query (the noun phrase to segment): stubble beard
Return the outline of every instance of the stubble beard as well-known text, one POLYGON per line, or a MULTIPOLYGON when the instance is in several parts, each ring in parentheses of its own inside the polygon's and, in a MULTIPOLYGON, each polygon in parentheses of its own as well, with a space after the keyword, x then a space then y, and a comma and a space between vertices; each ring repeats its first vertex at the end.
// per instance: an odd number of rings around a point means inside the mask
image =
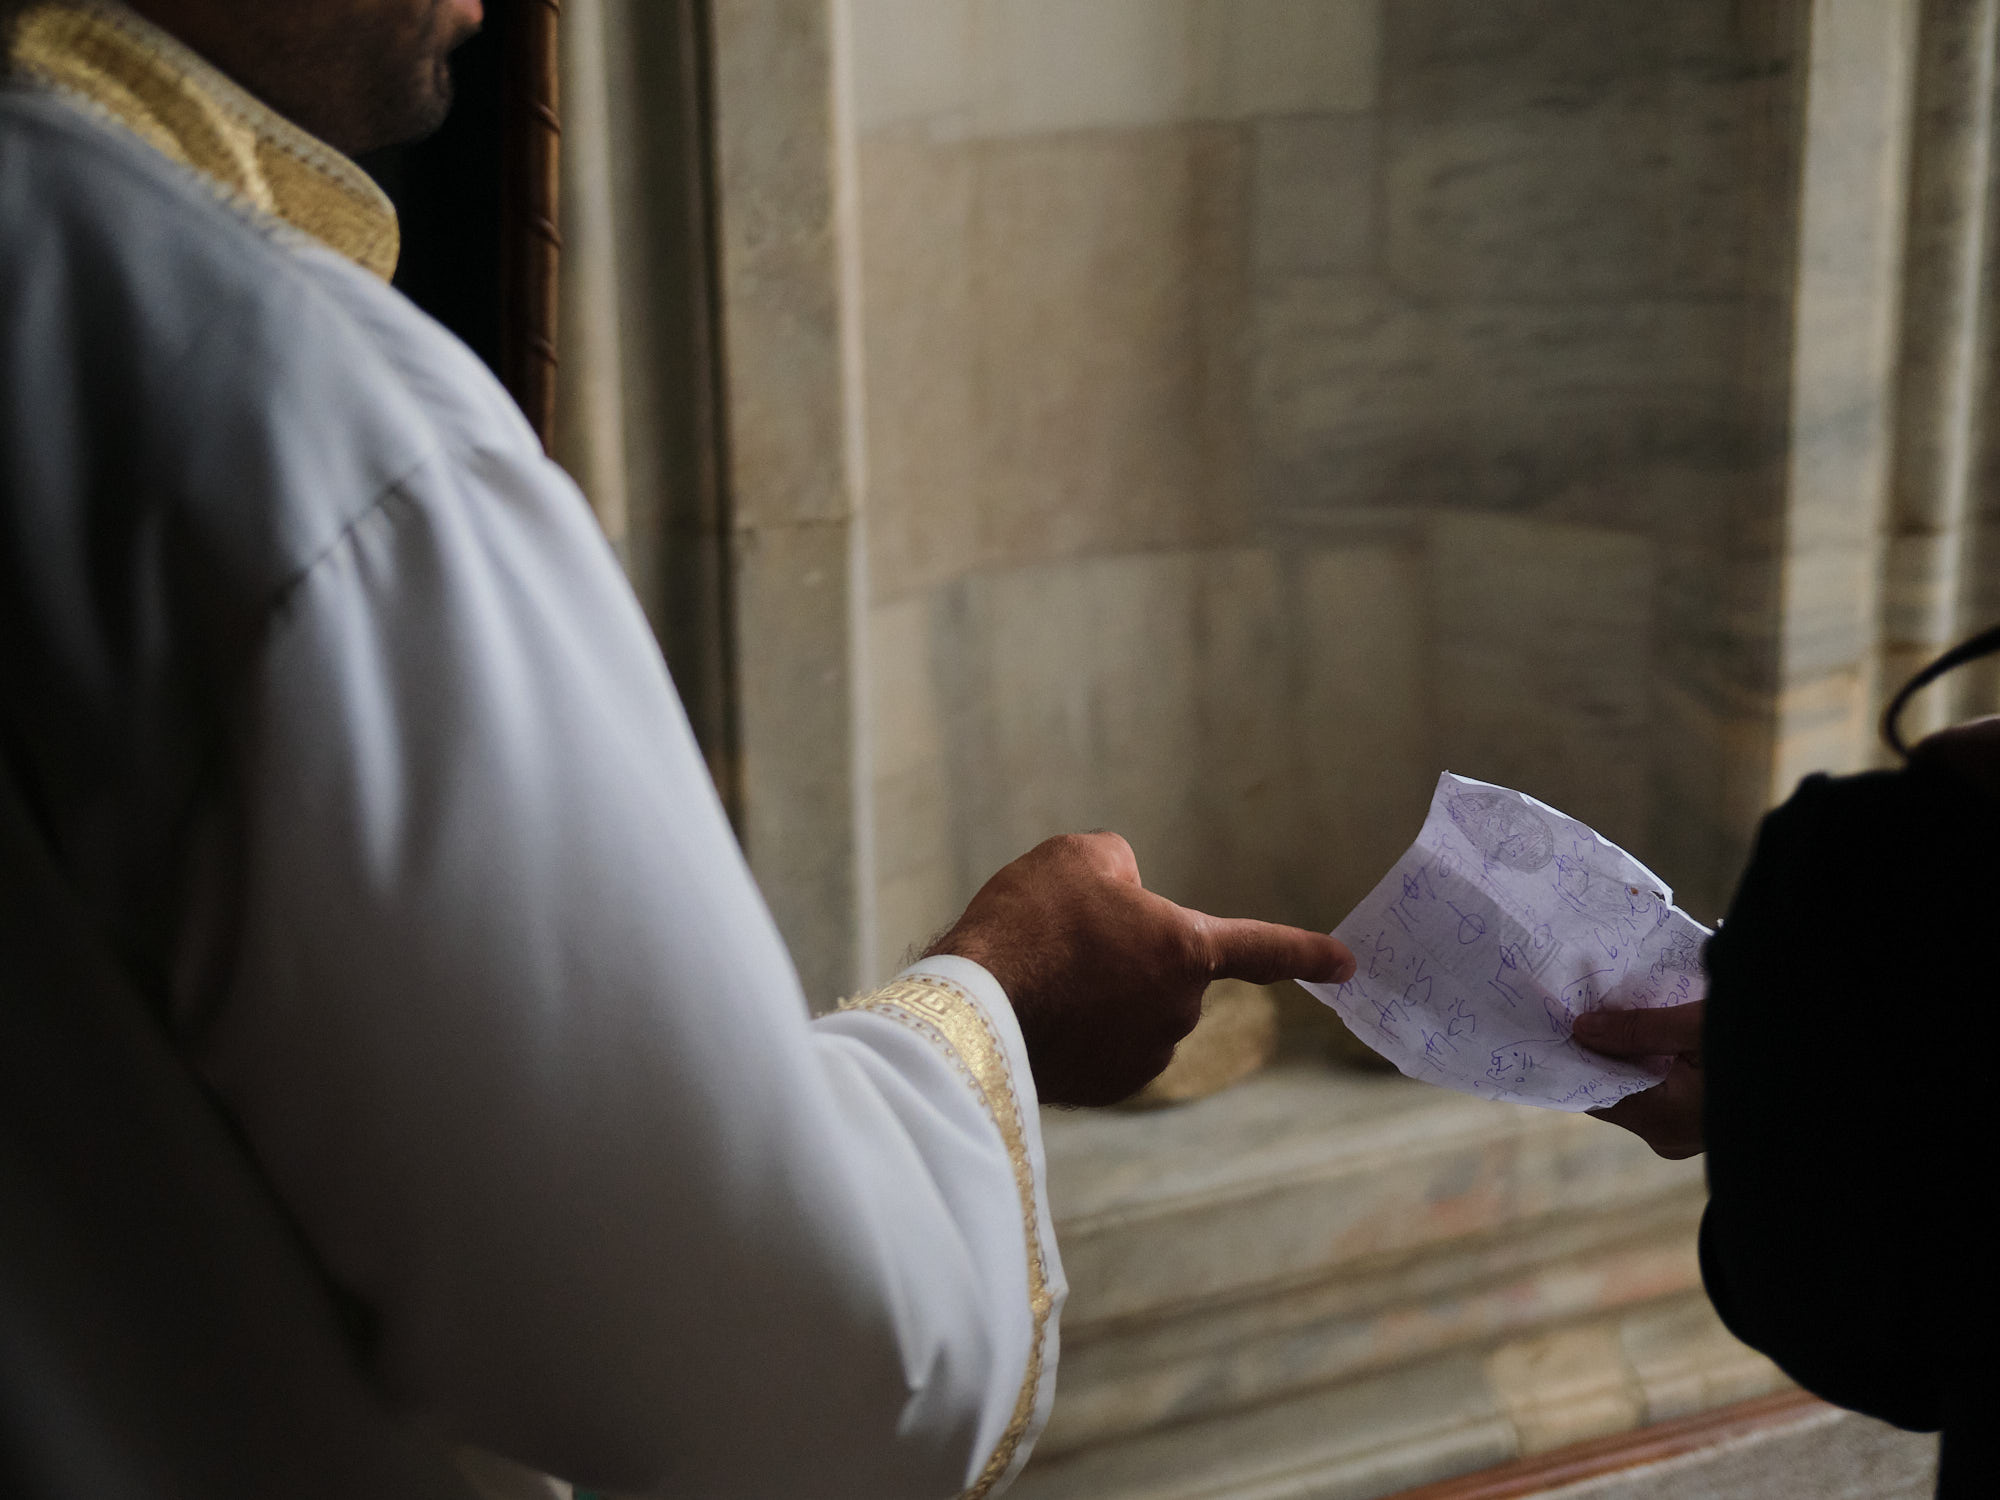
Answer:
POLYGON ((341 132, 349 138, 344 148, 355 153, 422 140, 443 126, 453 103, 454 89, 449 56, 464 37, 439 38, 421 55, 410 59, 411 65, 400 78, 389 76, 386 70, 376 76, 356 79, 356 107, 351 124, 341 132))
POLYGON ((260 0, 224 0, 236 23, 203 36, 183 37, 284 116, 342 152, 354 155, 423 138, 444 123, 454 97, 449 55, 477 30, 446 0, 402 4, 394 0, 326 7, 278 6, 260 0))

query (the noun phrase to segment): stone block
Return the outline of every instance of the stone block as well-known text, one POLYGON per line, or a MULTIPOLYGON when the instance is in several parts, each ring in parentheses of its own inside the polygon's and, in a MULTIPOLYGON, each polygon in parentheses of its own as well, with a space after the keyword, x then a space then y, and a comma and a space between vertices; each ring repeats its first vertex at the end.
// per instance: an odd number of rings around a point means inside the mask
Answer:
POLYGON ((1017 563, 1078 552, 1220 540, 1240 530, 1237 350, 1245 281, 1244 154, 1238 132, 1221 126, 982 145, 971 264, 978 319, 973 345, 982 556, 990 562, 1017 563))
POLYGON ((1783 76, 1791 63, 1796 37, 1767 35, 1719 3, 1627 8, 1606 6, 1595 0, 1397 0, 1385 8, 1383 23, 1384 109, 1393 113, 1433 119, 1577 113, 1604 99, 1665 99, 1680 87, 1743 88, 1783 76))
POLYGON ((857 990, 869 956, 866 915, 872 887, 856 794, 853 555, 857 542, 849 522, 840 521, 739 531, 735 538, 736 641, 739 660, 743 847, 813 1004, 824 1007, 857 990))
POLYGON ((1109 827, 1130 837, 1150 884, 1170 891, 1189 877, 1203 843, 1190 753, 1204 676, 1189 616, 1199 558, 1190 554, 1150 554, 1076 561, 972 576, 946 592, 939 613, 938 673, 943 697, 955 853, 968 883, 1045 837, 1082 828, 1109 827))
POLYGON ((975 298, 978 163, 975 153, 903 132, 868 137, 858 148, 861 215, 862 345, 867 453, 867 502, 871 592, 877 600, 917 594, 972 567, 979 557, 980 387, 984 377, 981 326, 987 315, 975 298))
POLYGON ((1374 106, 1378 74, 1380 0, 1094 0, 1087 6, 1056 0, 854 0, 851 9, 855 120, 863 133, 914 123, 938 140, 988 139, 1109 129, 1127 130, 1270 115, 1364 112, 1374 106))
POLYGON ((1518 519, 1444 515, 1433 520, 1431 616, 1436 644, 1435 700, 1442 755, 1448 769, 1527 792, 1588 823, 1644 860, 1650 825, 1650 764, 1653 745, 1648 712, 1651 675, 1654 552, 1649 539, 1614 531, 1518 519))
POLYGON ((1195 554, 1186 616, 1194 678, 1193 717, 1182 734, 1183 799, 1199 813, 1199 844, 1182 867, 1171 872, 1172 884, 1157 886, 1178 901, 1223 913, 1282 919, 1297 914, 1301 813, 1299 765, 1286 571, 1275 553, 1264 549, 1218 549, 1195 554))
MULTIPOLYGON (((1774 798, 1783 798, 1804 777, 1816 772, 1843 774, 1865 769, 1876 762, 1878 705, 1874 675, 1865 661, 1791 683, 1778 697, 1769 787, 1774 798)), ((1906 722, 1911 732, 1920 732, 1916 714, 1906 722)))
POLYGON ((932 601, 919 596, 876 605, 868 611, 866 635, 871 766, 877 776, 898 775, 940 763, 944 741, 933 655, 935 636, 932 601))
POLYGON ((1788 165, 1785 153, 1745 149, 1794 82, 1791 38, 1775 50, 1716 5, 1656 6, 1641 12, 1587 3, 1490 4, 1427 0, 1390 7, 1385 69, 1389 259, 1410 289, 1427 295, 1480 298, 1778 294, 1789 284, 1790 266, 1770 263, 1758 241, 1757 192, 1783 192, 1758 174, 1788 165))
POLYGON ((776 4, 721 0, 714 8, 716 175, 723 210, 719 220, 720 295, 727 309, 730 494, 737 526, 834 521, 852 514, 843 337, 841 248, 837 241, 832 32, 822 0, 789 0, 776 4))
POLYGON ((1486 1376, 1515 1430, 1522 1454, 1536 1453, 1636 1427, 1645 1417, 1645 1395, 1625 1361, 1615 1328, 1599 1324, 1564 1329, 1504 1345, 1487 1358, 1486 1376))
POLYGON ((1769 804, 1773 789, 1763 769, 1770 763, 1772 726, 1768 711, 1746 707, 1733 713, 1657 673, 1650 706, 1658 752, 1654 755, 1651 835, 1645 842, 1657 861, 1654 868, 1675 887, 1677 902, 1703 923, 1711 926, 1723 915, 1746 859, 1757 822, 1769 804))
POLYGON ((1192 113, 1196 60, 1191 47, 1195 0, 1093 0, 1086 6, 1066 0, 982 0, 978 8, 979 90, 972 129, 976 135, 988 136, 1161 125, 1187 119, 1192 113))
POLYGON ((1048 1122, 1052 1208, 1062 1228, 1076 1321, 1126 1318, 1292 1283, 1377 1257, 1404 1256, 1554 1212, 1582 1213, 1645 1200, 1699 1180, 1699 1166, 1658 1163, 1640 1142, 1583 1117, 1485 1103, 1388 1076, 1330 1075, 1316 1068, 1280 1068, 1247 1087, 1143 1122, 1120 1116, 1064 1116, 1048 1122))
POLYGON ((1360 1500, 1513 1458, 1515 1438, 1473 1355, 1413 1366, 1361 1387, 1333 1387, 1214 1420, 1181 1424, 1151 1435, 1146 1442, 1087 1450, 1048 1462, 1032 1462, 1009 1494, 1028 1500, 1360 1500))
POLYGON ((1285 1061, 1216 1097, 1167 1111, 1047 1113, 1051 1200, 1071 1282, 1060 1389, 1051 1423, 1022 1482, 1027 1495, 1118 1500, 1248 1500, 1279 1496, 1373 1497, 1563 1442, 1778 1389, 1783 1377, 1723 1331, 1701 1292, 1693 1239, 1704 1199, 1699 1162, 1662 1164, 1636 1139, 1585 1117, 1498 1106, 1395 1079, 1285 1061))
POLYGON ((978 85, 975 69, 977 0, 846 0, 850 18, 854 116, 857 130, 863 134, 896 125, 922 122, 945 134, 964 133, 978 85))
POLYGON ((1645 1423, 1656 1423, 1754 1398, 1781 1386, 1770 1361, 1729 1335, 1704 1295, 1671 1298, 1632 1312, 1618 1326, 1619 1349, 1624 1362, 1643 1397, 1645 1423))
POLYGON ((1401 286, 1419 296, 1489 301, 1530 299, 1593 300, 1741 294, 1745 277, 1744 207, 1738 196, 1738 134, 1641 110, 1606 109, 1580 115, 1532 115, 1414 124, 1392 117, 1385 133, 1385 258, 1401 286), (1710 160, 1686 161, 1688 135, 1715 139, 1710 160))
POLYGON ((1204 117, 1221 118, 1367 112, 1375 107, 1377 95, 1382 0, 1204 0, 1195 15, 1194 113, 1204 117))
POLYGON ((1872 545, 1886 502, 1903 286, 1914 4, 1838 0, 1815 10, 1802 178, 1792 371, 1788 543, 1807 548, 1872 545))
POLYGON ((1329 1267, 1322 1279, 1242 1292, 1218 1302, 1177 1306, 1107 1324, 1089 1322, 1086 1303, 1065 1329, 1061 1398, 1041 1446, 1050 1456, 1328 1384, 1370 1379, 1400 1365, 1697 1288, 1693 1240, 1700 1195, 1684 1191, 1657 1203, 1625 1204, 1614 1214, 1579 1214, 1523 1224, 1436 1245, 1423 1252, 1329 1267))
POLYGON ((1255 275, 1306 273, 1351 274, 1376 270, 1378 253, 1379 180, 1379 122, 1373 114, 1299 116, 1259 120, 1253 128, 1252 259, 1255 275))
POLYGON ((1415 505, 1427 497, 1410 492, 1403 481, 1411 457, 1436 425, 1438 381, 1435 328, 1422 309, 1377 279, 1359 276, 1298 276, 1267 279, 1257 287, 1253 311, 1251 399, 1256 491, 1263 512, 1281 523, 1293 515, 1339 508, 1415 505))
POLYGON ((1415 537, 1402 542, 1310 551, 1294 559, 1288 578, 1289 629, 1298 658, 1299 776, 1295 804, 1310 831, 1297 856, 1293 920, 1330 929, 1364 896, 1416 836, 1440 768, 1432 714, 1431 639, 1423 548, 1415 537))
POLYGON ((869 612, 868 742, 871 760, 876 933, 870 980, 878 983, 902 967, 906 951, 938 934, 956 915, 971 892, 962 886, 952 851, 953 820, 943 759, 944 732, 931 652, 935 641, 931 598, 920 596, 877 606, 869 612))
POLYGON ((1786 624, 1783 681, 1787 686, 1832 672, 1861 670, 1880 630, 1892 637, 1896 621, 1892 603, 1882 595, 1896 589, 1894 542, 1883 555, 1873 540, 1857 540, 1791 547, 1785 560, 1782 598, 1786 624), (1878 586, 1878 570, 1886 571, 1885 588, 1878 586), (1878 600, 1886 607, 1878 618, 1878 600))
POLYGON ((921 590, 978 566, 1017 564, 1084 552, 1169 546, 1234 537, 1245 528, 1242 476, 1246 413, 1240 369, 1248 228, 1245 150, 1233 128, 1182 127, 1128 135, 940 145, 902 131, 873 136, 861 147, 863 330, 873 591, 881 599, 921 590))
POLYGON ((1178 900, 1216 910, 1329 927, 1412 836, 1437 770, 1429 745, 1420 559, 1388 549, 1291 554, 1252 547, 1095 558, 973 575, 939 594, 934 654, 960 889, 1038 839, 1070 828, 1108 826, 1132 838, 1149 884, 1178 900))

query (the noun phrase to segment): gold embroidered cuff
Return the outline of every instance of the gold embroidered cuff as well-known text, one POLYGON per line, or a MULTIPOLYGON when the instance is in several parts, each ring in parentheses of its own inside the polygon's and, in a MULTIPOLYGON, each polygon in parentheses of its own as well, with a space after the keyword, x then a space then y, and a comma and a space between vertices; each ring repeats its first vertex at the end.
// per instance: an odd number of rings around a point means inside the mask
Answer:
POLYGON ((917 1031, 952 1057, 1000 1131, 1010 1159, 1020 1200, 1026 1250, 1029 1302, 1033 1326, 1027 1370, 1009 1423, 975 1483, 963 1493, 962 1500, 983 1500, 1006 1474, 1033 1420, 1042 1379, 1047 1326, 1054 1307, 1043 1251, 1035 1182, 1021 1112, 1006 1054, 983 1008, 964 989, 941 978, 926 976, 898 980, 872 993, 841 1002, 840 1010, 863 1010, 888 1017, 917 1031))

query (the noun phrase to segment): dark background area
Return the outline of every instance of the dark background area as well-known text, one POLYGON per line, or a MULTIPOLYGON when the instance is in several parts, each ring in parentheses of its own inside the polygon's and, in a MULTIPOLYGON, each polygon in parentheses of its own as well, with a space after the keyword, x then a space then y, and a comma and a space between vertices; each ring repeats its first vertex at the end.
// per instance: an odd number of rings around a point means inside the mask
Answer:
POLYGON ((500 367, 502 312, 502 96, 506 29, 515 6, 507 0, 487 0, 485 28, 454 55, 455 103, 444 128, 425 141, 368 155, 361 163, 393 199, 401 222, 402 252, 393 284, 472 347, 497 372, 500 367))

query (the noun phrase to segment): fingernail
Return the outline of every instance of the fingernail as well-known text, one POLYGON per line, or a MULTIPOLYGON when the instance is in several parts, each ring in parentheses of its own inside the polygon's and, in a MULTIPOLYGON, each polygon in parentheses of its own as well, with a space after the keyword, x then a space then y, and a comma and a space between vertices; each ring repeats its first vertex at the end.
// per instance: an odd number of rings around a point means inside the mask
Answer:
POLYGON ((1602 1033, 1604 1023, 1598 1012, 1587 1012, 1576 1018, 1573 1027, 1574 1033, 1587 1037, 1591 1035, 1602 1033))

